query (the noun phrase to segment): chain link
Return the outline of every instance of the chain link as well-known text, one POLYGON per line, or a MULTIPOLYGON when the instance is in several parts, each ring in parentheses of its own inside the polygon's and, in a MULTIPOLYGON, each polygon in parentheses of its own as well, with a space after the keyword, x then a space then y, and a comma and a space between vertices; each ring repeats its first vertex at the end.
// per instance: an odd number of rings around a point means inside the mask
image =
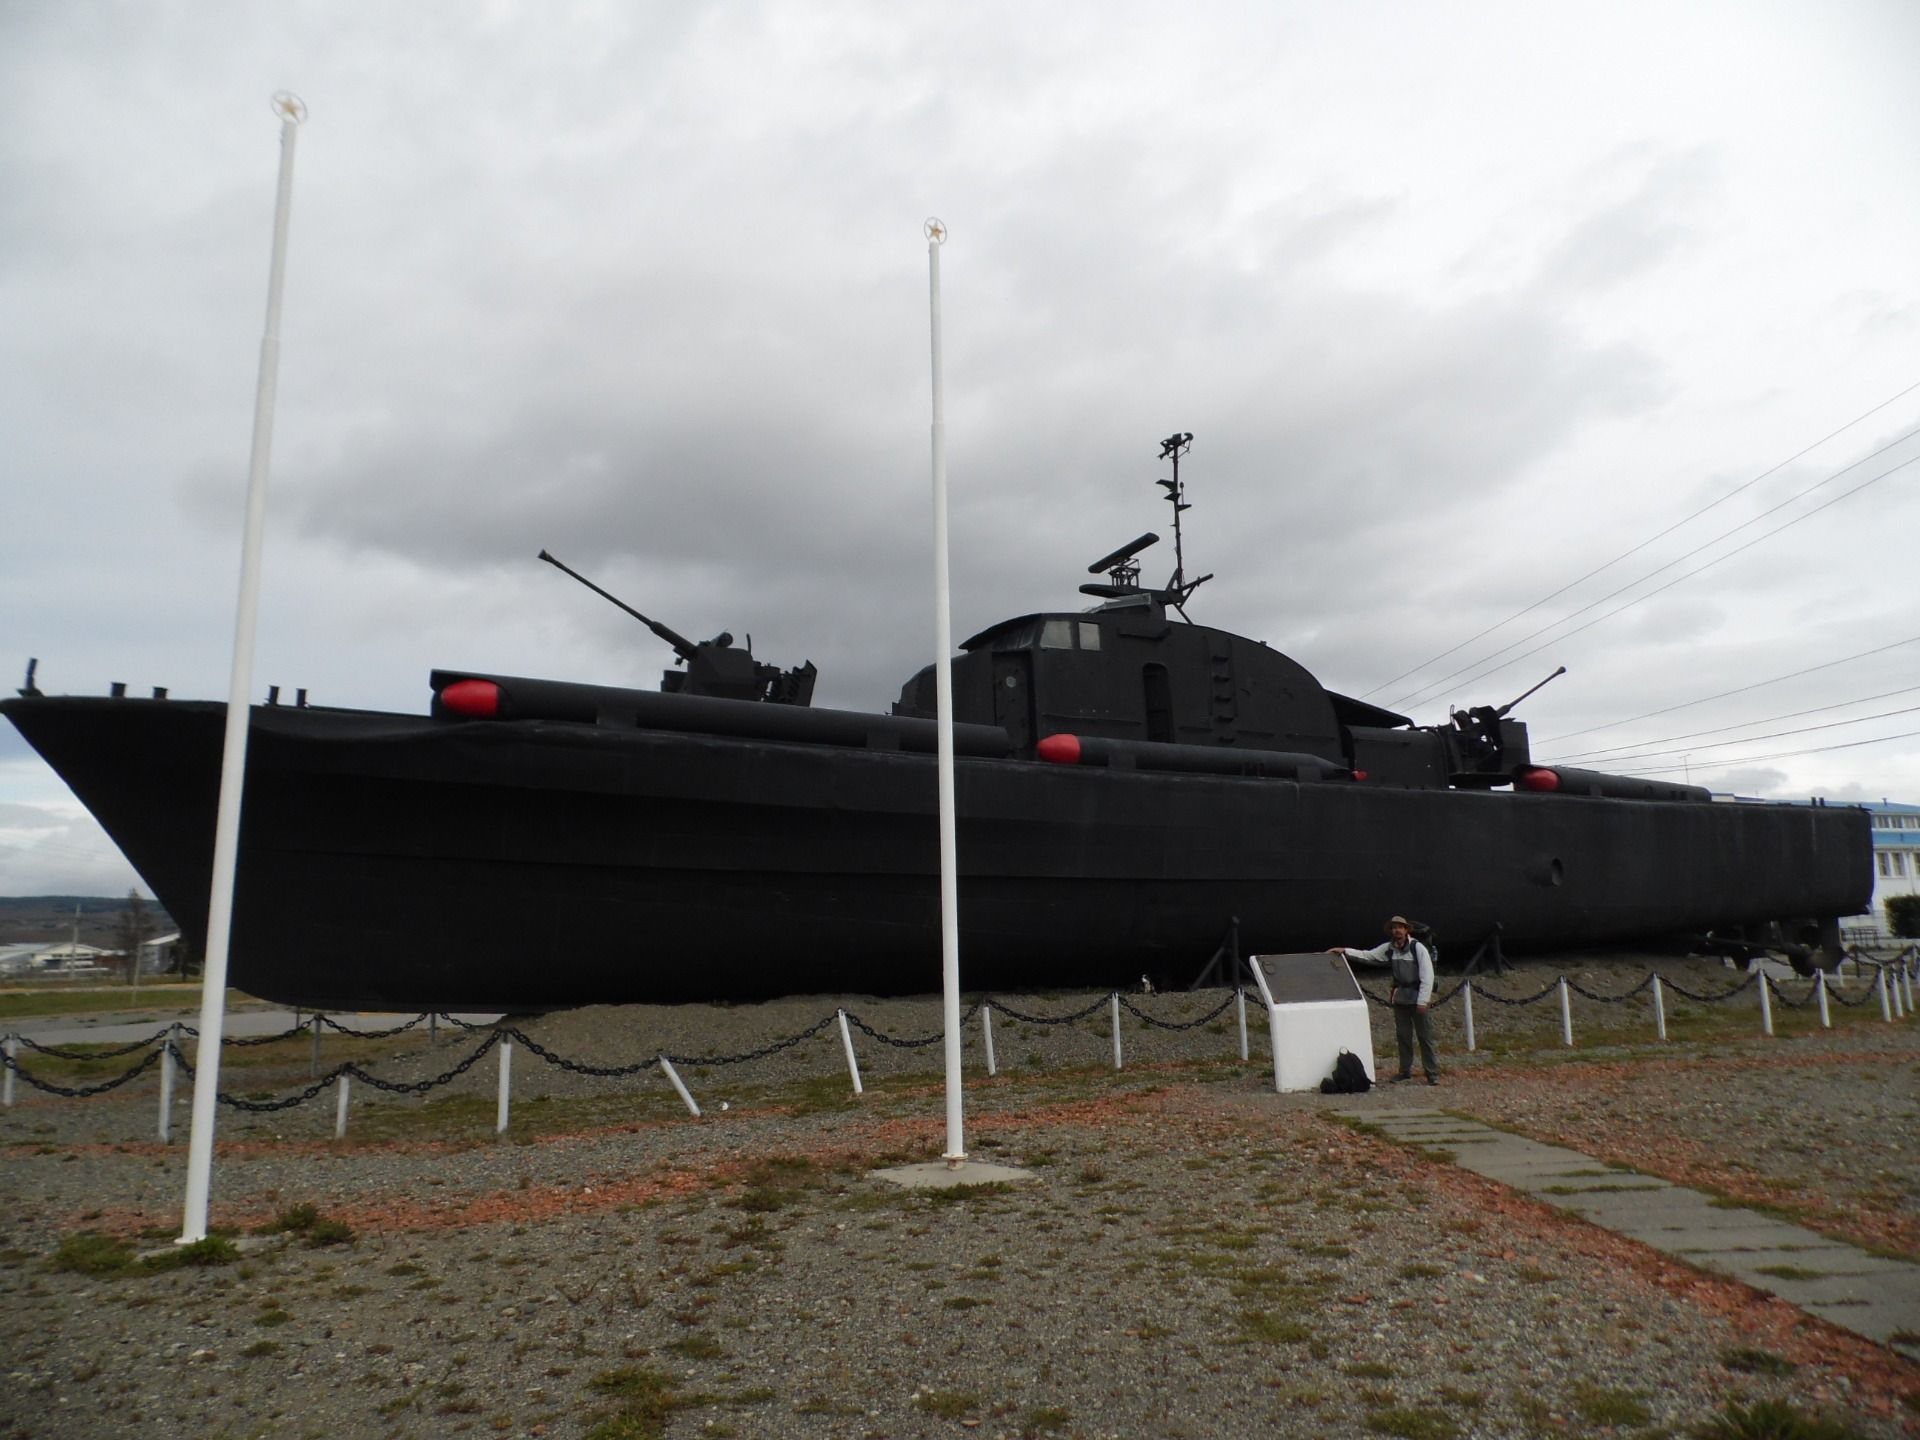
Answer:
POLYGON ((1715 994, 1700 993, 1688 990, 1676 982, 1662 977, 1662 984, 1684 998, 1704 1003, 1716 1003, 1740 994, 1753 986, 1756 980, 1760 978, 1760 973, 1756 971, 1748 976, 1746 980, 1728 990, 1715 994))
POLYGON ((162 1039, 167 1032, 163 1031, 121 1047, 92 1051, 75 1051, 56 1046, 39 1044, 23 1034, 15 1037, 22 1046, 57 1059, 79 1061, 117 1058, 149 1047, 162 1039))
POLYGON ((135 1066, 118 1076, 93 1086, 65 1087, 37 1078, 12 1056, 0 1053, 6 1067, 32 1087, 47 1093, 70 1098, 81 1098, 105 1093, 124 1085, 153 1067, 160 1059, 164 1049, 155 1049, 135 1066))
MULTIPOLYGON (((945 1037, 944 1029, 925 1036, 911 1039, 903 1039, 890 1036, 872 1027, 853 1012, 845 1012, 848 1022, 870 1037, 894 1048, 907 1049, 921 1048, 942 1041, 945 1037)), ((959 1023, 963 1027, 977 1015, 983 1002, 976 1002, 960 1015, 959 1023)), ((1100 1004, 1106 1003, 1103 998, 1100 1004)))
POLYGON ((786 1050, 818 1035, 834 1022, 836 1016, 829 1014, 805 1030, 750 1052, 729 1056, 693 1056, 671 1055, 667 1057, 674 1065, 690 1067, 708 1067, 732 1065, 768 1057, 786 1050))
POLYGON ((1570 990, 1583 997, 1596 1002, 1613 1004, 1622 1003, 1633 998, 1652 984, 1654 973, 1651 971, 1633 988, 1615 995, 1608 995, 1589 990, 1576 981, 1569 979, 1567 983, 1570 990))
POLYGON ((1139 1008, 1125 994, 1119 997, 1121 1006, 1148 1026, 1169 1031, 1185 1031, 1197 1028, 1215 1019, 1233 1004, 1238 992, 1230 992, 1215 1008, 1203 1015, 1185 1022, 1174 1022, 1163 1020, 1146 1013, 1139 1008))
POLYGON ((1089 1016, 1110 1003, 1111 994, 1097 998, 1083 1009, 1064 1016, 1048 1017, 1025 1013, 997 999, 990 1002, 996 1010, 1024 1023, 1047 1025, 1061 1025, 1073 1023, 1089 1016))
POLYGON ((536 1042, 515 1027, 494 1030, 495 1037, 508 1039, 518 1042, 535 1055, 550 1064, 573 1073, 603 1077, 621 1077, 642 1073, 658 1064, 658 1057, 651 1056, 643 1061, 621 1067, 599 1067, 568 1060, 536 1042))
POLYGON ((385 1038, 406 1032, 426 1022, 428 1017, 424 1013, 404 1023, 388 1029, 375 1031, 361 1031, 342 1024, 330 1016, 322 1014, 317 1017, 317 1022, 352 1038, 367 1039, 385 1038))

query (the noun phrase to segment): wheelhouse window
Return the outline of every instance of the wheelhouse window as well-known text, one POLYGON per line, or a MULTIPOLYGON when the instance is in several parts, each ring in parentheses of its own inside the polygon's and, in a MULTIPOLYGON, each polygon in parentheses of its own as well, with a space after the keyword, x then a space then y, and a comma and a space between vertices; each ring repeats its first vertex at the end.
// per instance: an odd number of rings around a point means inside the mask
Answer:
POLYGON ((1039 647, 1045 649, 1078 649, 1092 651, 1100 650, 1100 628, 1096 622, 1063 618, 1048 618, 1043 623, 1039 647))

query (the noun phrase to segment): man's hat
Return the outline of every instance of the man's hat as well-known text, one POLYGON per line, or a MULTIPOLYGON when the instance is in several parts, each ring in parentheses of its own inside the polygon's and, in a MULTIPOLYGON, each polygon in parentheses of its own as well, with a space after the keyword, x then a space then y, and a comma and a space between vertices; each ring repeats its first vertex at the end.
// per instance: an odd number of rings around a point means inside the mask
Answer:
POLYGON ((1389 930, 1395 926, 1404 926, 1411 929, 1411 923, 1404 917, 1399 915, 1395 915, 1386 923, 1389 930))

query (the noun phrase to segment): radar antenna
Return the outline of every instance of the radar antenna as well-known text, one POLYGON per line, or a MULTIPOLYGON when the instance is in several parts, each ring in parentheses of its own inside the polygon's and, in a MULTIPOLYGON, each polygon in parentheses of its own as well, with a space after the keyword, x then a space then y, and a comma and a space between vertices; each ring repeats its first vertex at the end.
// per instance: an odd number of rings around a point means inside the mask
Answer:
POLYGON ((1184 619, 1190 619, 1184 609, 1184 602, 1200 585, 1212 578, 1211 573, 1189 582, 1185 579, 1180 514, 1191 507, 1184 499, 1184 492, 1179 476, 1179 458, 1189 451, 1194 437, 1190 432, 1177 432, 1163 441, 1159 459, 1172 460, 1173 478, 1158 480, 1158 484, 1167 490, 1167 499, 1173 507, 1176 556, 1176 567, 1166 589, 1167 599, 1184 619))

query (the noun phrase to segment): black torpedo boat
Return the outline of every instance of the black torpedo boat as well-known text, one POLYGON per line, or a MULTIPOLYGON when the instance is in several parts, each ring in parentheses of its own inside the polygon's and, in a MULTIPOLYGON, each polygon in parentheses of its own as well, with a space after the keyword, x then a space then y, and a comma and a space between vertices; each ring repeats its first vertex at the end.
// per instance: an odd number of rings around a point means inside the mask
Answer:
MULTIPOLYGON (((1317 948, 1372 931, 1390 908, 1426 920, 1456 950, 1497 932, 1510 947, 1575 946, 1712 931, 1832 942, 1871 894, 1866 813, 1816 804, 1717 802, 1700 788, 1534 764, 1513 706, 1473 708, 1432 726, 1326 690, 1303 666, 1263 644, 1185 618, 1194 588, 1178 562, 1181 434, 1168 440, 1177 566, 1163 589, 1139 585, 1141 538, 1092 565, 1091 609, 1020 615, 973 636, 953 661, 962 985, 971 990, 1102 987, 1154 976, 1190 980, 1233 934, 1240 952, 1317 948)), ((684 662, 653 692, 440 669, 427 716, 272 703, 252 709, 231 957, 232 984, 263 998, 311 1007, 531 1009, 595 1003, 742 1000, 792 993, 924 993, 940 985, 933 667, 909 679, 889 715, 810 708, 815 668, 766 665, 726 634, 696 644, 634 610, 684 662)), ((4 712, 103 825, 193 943, 205 938, 225 704, 163 698, 44 696, 31 672, 4 712)))

